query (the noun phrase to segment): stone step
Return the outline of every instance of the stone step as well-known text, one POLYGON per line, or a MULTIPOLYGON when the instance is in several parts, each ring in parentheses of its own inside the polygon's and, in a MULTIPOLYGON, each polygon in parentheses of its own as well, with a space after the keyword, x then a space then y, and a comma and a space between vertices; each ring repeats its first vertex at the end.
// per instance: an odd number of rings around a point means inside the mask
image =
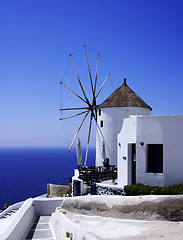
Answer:
POLYGON ((48 229, 50 228, 49 223, 40 223, 42 224, 38 223, 34 223, 32 227, 31 226, 31 230, 39 229, 39 230, 43 229, 41 230, 48 229))
POLYGON ((49 223, 51 218, 51 216, 40 216, 38 220, 36 220, 40 223, 49 223))
POLYGON ((26 238, 26 240, 30 239, 43 240, 54 240, 52 232, 50 228, 49 221, 50 223, 50 216, 40 216, 34 223, 31 228, 26 238))
POLYGON ((34 230, 30 230, 28 235, 27 235, 26 239, 53 239, 53 237, 52 233, 50 229, 48 230, 49 229, 45 230, 40 230, 36 229, 34 230))

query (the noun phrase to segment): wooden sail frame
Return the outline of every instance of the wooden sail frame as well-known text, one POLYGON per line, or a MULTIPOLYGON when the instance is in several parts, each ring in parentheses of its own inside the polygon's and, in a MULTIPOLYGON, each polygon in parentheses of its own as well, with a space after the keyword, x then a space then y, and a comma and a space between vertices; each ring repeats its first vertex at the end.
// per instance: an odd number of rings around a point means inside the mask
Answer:
POLYGON ((90 112, 90 120, 88 134, 87 142, 87 146, 84 164, 84 166, 86 166, 88 154, 92 125, 92 120, 94 119, 97 125, 97 111, 98 105, 96 104, 96 100, 101 91, 110 75, 111 74, 108 74, 98 91, 96 95, 96 91, 97 81, 98 76, 99 62, 100 55, 98 53, 97 61, 97 65, 96 70, 94 83, 93 83, 90 66, 87 51, 85 44, 84 47, 87 63, 90 81, 91 88, 93 97, 91 103, 88 99, 83 86, 76 69, 72 55, 70 53, 70 58, 77 78, 80 88, 83 94, 83 97, 79 95, 72 90, 68 87, 62 82, 59 83, 72 93, 83 102, 88 106, 86 107, 77 107, 65 108, 61 108, 60 111, 80 110, 85 110, 81 112, 67 117, 60 118, 60 120, 64 120, 76 117, 85 114, 75 134, 71 144, 68 150, 69 151, 70 151, 76 139, 76 138, 86 119, 90 112))

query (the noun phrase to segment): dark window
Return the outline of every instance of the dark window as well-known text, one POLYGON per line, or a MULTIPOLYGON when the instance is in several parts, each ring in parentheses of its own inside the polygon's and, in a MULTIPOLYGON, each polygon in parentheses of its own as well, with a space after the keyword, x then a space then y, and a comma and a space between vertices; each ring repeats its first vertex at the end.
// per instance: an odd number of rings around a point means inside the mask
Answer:
POLYGON ((163 144, 148 144, 147 147, 147 172, 156 173, 163 173, 163 144))
POLYGON ((100 126, 102 129, 103 125, 103 121, 100 121, 100 126))
POLYGON ((99 117, 101 114, 101 109, 99 109, 99 117))

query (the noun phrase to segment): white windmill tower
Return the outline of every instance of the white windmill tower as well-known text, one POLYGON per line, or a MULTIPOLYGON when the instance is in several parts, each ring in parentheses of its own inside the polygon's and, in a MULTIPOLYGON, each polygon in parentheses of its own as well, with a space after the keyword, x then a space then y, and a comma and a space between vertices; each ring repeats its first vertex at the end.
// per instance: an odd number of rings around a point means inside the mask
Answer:
POLYGON ((117 165, 117 135, 121 129, 123 124, 123 120, 131 115, 150 115, 151 107, 146 104, 139 96, 128 87, 126 83, 126 79, 124 79, 124 83, 109 96, 103 103, 98 106, 98 113, 97 120, 99 128, 97 128, 96 139, 96 166, 102 166, 104 161, 103 150, 104 144, 105 142, 105 154, 109 161, 109 165, 117 165))

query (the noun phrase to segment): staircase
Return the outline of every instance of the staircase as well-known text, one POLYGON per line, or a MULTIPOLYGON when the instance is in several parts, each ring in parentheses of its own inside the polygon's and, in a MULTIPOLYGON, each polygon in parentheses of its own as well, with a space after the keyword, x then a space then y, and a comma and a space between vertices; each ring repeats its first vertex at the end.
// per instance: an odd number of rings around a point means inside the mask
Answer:
POLYGON ((28 239, 29 240, 33 239, 40 240, 54 240, 52 232, 49 224, 51 216, 41 216, 39 217, 38 217, 31 228, 26 238, 26 240, 28 239))
POLYGON ((19 208, 15 209, 14 209, 5 214, 2 218, 3 219, 5 219, 11 216, 19 210, 19 208))

